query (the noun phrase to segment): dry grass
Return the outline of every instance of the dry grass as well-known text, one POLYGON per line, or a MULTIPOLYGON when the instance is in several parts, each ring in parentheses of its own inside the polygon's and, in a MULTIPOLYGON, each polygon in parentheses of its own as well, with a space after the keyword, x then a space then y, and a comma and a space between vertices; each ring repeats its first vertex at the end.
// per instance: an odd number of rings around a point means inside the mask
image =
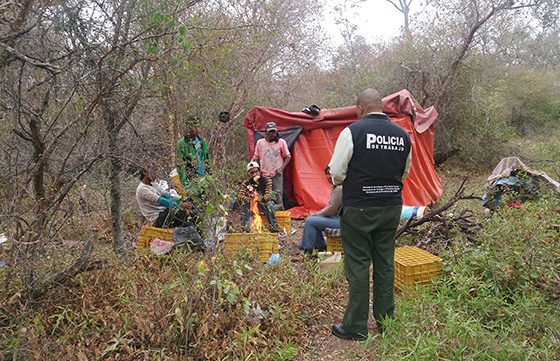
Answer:
MULTIPOLYGON (((397 291, 396 297, 398 317, 388 328, 388 335, 381 340, 372 324, 370 339, 361 343, 340 340, 330 335, 330 326, 342 319, 348 291, 341 267, 327 273, 319 272, 316 262, 308 260, 293 262, 304 222, 293 221, 297 232, 281 240, 281 263, 272 265, 263 264, 243 254, 227 257, 221 252, 206 254, 178 250, 165 257, 131 251, 126 261, 117 258, 112 251, 107 223, 103 221, 101 208, 87 217, 78 218, 59 233, 59 242, 48 243, 41 257, 33 265, 38 279, 71 264, 88 238, 95 236, 96 242, 93 258, 101 267, 83 273, 36 300, 22 298, 26 263, 16 258, 12 247, 1 247, 0 257, 10 265, 0 268, 2 291, 0 295, 0 358, 4 360, 37 359, 77 360, 106 359, 131 360, 334 360, 421 359, 477 359, 477 355, 505 360, 513 354, 541 360, 558 354, 558 329, 546 326, 545 319, 558 318, 557 296, 560 292, 558 277, 558 235, 547 230, 545 225, 553 222, 560 209, 556 196, 529 203, 520 213, 500 213, 489 220, 476 245, 457 234, 452 243, 455 249, 442 251, 446 264, 446 282, 440 283, 436 292, 420 294, 419 298, 406 297, 397 291), (254 308, 260 308, 262 318, 255 317, 254 308), (552 266, 538 266, 538 258, 552 266), (469 352, 457 353, 466 344, 469 352), (539 236, 539 242, 530 241, 539 236)), ((487 172, 474 173, 444 167, 438 170, 444 184, 445 193, 442 202, 450 198, 468 172, 467 193, 482 196, 487 172)), ((126 236, 132 251, 140 225, 133 215, 125 218, 126 236)), ((478 201, 471 200, 459 203, 456 209, 469 208, 483 220, 485 215, 478 201)), ((398 241, 406 244, 414 241, 405 237, 398 241)), ((126 208, 134 215, 132 201, 126 208)), ((238 215, 232 214, 230 220, 236 223, 238 215)))

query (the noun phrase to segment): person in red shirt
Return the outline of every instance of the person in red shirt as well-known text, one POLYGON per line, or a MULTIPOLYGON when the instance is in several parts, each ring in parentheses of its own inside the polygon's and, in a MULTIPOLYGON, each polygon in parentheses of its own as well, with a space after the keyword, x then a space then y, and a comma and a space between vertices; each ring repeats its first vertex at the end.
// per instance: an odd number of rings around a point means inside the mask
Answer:
POLYGON ((272 189, 275 196, 275 202, 279 207, 283 211, 283 173, 285 168, 291 160, 291 156, 286 141, 279 137, 276 123, 270 122, 265 125, 266 137, 257 141, 253 157, 253 161, 257 161, 259 163, 262 175, 272 180, 272 189))

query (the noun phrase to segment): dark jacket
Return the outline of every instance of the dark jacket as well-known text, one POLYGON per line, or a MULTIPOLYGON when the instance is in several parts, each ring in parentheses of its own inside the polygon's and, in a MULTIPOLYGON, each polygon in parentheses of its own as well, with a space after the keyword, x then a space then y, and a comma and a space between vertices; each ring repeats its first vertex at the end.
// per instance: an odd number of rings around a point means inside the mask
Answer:
POLYGON ((239 192, 237 196, 237 201, 241 204, 250 204, 253 194, 254 190, 256 190, 259 196, 265 197, 269 200, 271 199, 272 189, 272 180, 268 178, 261 176, 257 184, 253 179, 248 179, 243 182, 240 188, 239 192))

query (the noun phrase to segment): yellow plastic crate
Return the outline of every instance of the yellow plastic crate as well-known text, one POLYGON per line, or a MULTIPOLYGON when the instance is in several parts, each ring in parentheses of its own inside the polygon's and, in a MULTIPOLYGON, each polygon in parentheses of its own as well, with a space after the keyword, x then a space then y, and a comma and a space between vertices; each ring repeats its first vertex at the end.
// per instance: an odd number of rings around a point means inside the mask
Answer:
MULTIPOLYGON (((291 230, 291 212, 289 211, 276 211, 275 213, 275 217, 277 221, 278 227, 278 231, 282 234, 284 233, 284 229, 287 235, 290 234, 291 230)), ((264 227, 268 227, 265 229, 268 229, 269 224, 267 218, 261 215, 261 219, 263 226, 264 227)))
POLYGON ((154 238, 158 238, 164 241, 174 242, 172 235, 174 232, 174 228, 165 229, 159 228, 149 225, 144 225, 141 229, 139 236, 139 239, 137 245, 137 252, 146 247, 149 247, 154 238))
POLYGON ((291 230, 291 212, 289 211, 276 211, 275 215, 278 225, 278 229, 280 233, 290 234, 291 230))
POLYGON ((339 237, 327 236, 326 239, 327 248, 327 252, 330 252, 334 254, 336 252, 340 252, 343 257, 344 253, 341 240, 341 238, 339 237))
POLYGON ((416 285, 422 285, 431 283, 432 278, 440 276, 442 271, 442 259, 430 253, 413 246, 407 247, 399 247, 395 249, 395 286, 403 291, 408 287, 416 285))
POLYGON ((254 253, 258 253, 260 261, 267 262, 271 255, 278 253, 278 236, 273 233, 229 233, 224 235, 224 249, 226 254, 231 255, 241 250, 247 249, 254 253))

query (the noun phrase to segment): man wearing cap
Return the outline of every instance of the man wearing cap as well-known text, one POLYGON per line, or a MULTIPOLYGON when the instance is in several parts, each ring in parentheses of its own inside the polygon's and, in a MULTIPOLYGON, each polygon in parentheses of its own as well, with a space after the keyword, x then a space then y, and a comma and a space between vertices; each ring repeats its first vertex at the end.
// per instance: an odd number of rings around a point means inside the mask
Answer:
POLYGON ((193 189, 196 185, 195 179, 204 177, 209 172, 210 160, 208 146, 205 140, 200 137, 200 119, 196 116, 190 116, 187 120, 186 124, 185 135, 179 141, 177 145, 176 158, 176 166, 182 187, 188 195, 192 195, 198 192, 198 189, 193 189))
POLYGON ((197 226, 199 219, 196 215, 190 202, 186 201, 180 203, 180 197, 175 197, 161 189, 154 182, 156 178, 153 172, 148 168, 142 168, 140 171, 140 182, 136 191, 136 199, 142 214, 153 226, 160 228, 169 228, 180 227, 197 226))
POLYGON ((359 94, 356 104, 356 112, 359 120, 345 128, 338 137, 332 158, 329 164, 334 184, 343 184, 342 207, 340 211, 340 226, 344 258, 344 270, 349 286, 349 297, 347 307, 341 324, 332 325, 332 334, 342 339, 365 340, 368 333, 370 267, 373 263, 373 313, 379 332, 383 332, 383 319, 393 318, 394 309, 393 290, 395 269, 394 264, 395 236, 401 214, 403 181, 409 173, 411 161, 411 141, 407 132, 391 120, 383 111, 381 94, 373 89, 366 89, 359 94))
POLYGON ((252 224, 254 215, 250 207, 251 201, 256 198, 258 210, 260 214, 265 216, 269 225, 270 232, 274 233, 278 233, 278 227, 274 212, 271 208, 272 183, 271 179, 261 176, 259 165, 256 161, 252 161, 247 164, 247 171, 249 175, 249 179, 245 180, 241 185, 237 196, 237 200, 241 205, 241 222, 242 226, 245 230, 249 230, 249 226, 252 224))
POLYGON ((285 168, 291 160, 291 156, 286 141, 278 136, 276 123, 270 122, 265 125, 266 137, 257 141, 253 158, 253 160, 259 162, 262 174, 266 177, 272 179, 272 190, 275 194, 275 201, 279 208, 283 210, 283 173, 285 168))

